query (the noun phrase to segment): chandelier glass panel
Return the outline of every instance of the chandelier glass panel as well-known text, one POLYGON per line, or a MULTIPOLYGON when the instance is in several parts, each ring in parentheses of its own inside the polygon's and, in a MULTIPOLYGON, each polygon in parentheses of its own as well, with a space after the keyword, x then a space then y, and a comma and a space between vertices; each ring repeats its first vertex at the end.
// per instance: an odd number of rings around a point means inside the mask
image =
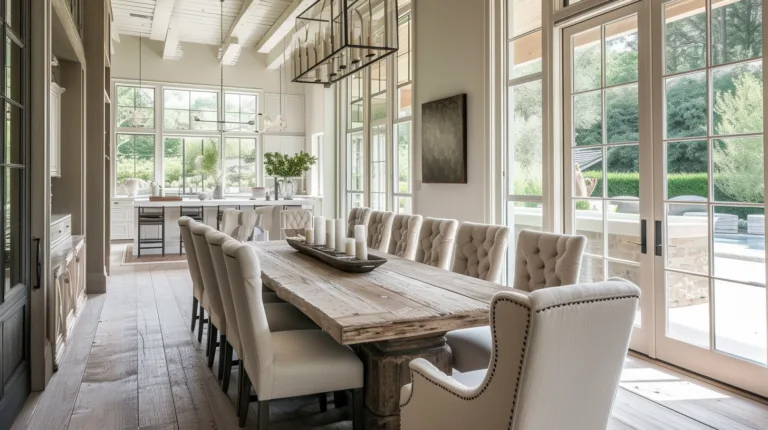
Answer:
POLYGON ((323 84, 330 85, 398 51, 397 15, 397 0, 317 0, 296 18, 296 29, 292 42, 293 82, 323 84))

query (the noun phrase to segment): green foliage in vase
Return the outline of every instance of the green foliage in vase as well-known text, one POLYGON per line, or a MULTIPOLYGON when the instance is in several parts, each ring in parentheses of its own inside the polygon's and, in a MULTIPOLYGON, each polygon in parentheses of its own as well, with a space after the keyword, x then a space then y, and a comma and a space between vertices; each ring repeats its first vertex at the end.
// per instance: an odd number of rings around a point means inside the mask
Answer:
POLYGON ((302 175, 306 172, 317 162, 317 158, 303 151, 293 156, 280 153, 274 152, 264 154, 264 164, 265 170, 268 176, 281 177, 285 178, 294 177, 298 177, 302 175))

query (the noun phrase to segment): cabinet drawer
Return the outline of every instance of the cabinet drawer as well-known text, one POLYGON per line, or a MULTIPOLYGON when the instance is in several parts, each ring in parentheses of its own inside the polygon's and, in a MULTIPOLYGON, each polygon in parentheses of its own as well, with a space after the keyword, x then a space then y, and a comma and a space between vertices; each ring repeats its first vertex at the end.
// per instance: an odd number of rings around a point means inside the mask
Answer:
POLYGON ((132 200, 120 199, 114 199, 112 202, 113 208, 130 208, 132 209, 134 205, 134 201, 132 200))
POLYGON ((65 239, 71 235, 71 218, 65 218, 60 221, 51 225, 50 240, 51 246, 54 246, 65 239))
POLYGON ((133 212, 132 208, 117 207, 113 207, 111 211, 111 220, 114 224, 114 222, 130 222, 132 219, 133 212))

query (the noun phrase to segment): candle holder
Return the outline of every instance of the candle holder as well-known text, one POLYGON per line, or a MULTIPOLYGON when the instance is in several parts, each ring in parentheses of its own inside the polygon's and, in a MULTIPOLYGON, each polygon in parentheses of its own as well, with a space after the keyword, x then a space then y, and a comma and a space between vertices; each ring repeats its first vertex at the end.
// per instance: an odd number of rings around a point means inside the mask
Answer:
POLYGON ((398 51, 397 0, 317 0, 297 16, 292 56, 293 63, 294 82, 330 85, 398 51))
POLYGON ((327 249, 323 246, 316 245, 312 246, 303 241, 291 239, 286 240, 290 246, 303 254, 318 260, 338 270, 349 273, 366 273, 371 271, 387 262, 386 258, 373 255, 368 255, 366 259, 361 259, 354 257, 348 256, 343 252, 339 253, 331 249, 327 249))

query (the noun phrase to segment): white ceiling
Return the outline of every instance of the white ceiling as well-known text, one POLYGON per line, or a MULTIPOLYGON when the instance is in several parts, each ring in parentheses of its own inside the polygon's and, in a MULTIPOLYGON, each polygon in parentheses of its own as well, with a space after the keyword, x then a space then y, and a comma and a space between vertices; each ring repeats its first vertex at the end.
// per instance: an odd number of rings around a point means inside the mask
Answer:
MULTIPOLYGON (((153 39, 166 41, 166 58, 180 58, 182 53, 178 42, 187 42, 221 46, 231 49, 233 44, 238 50, 245 46, 256 46, 270 31, 274 27, 292 25, 289 21, 294 10, 304 7, 306 0, 224 0, 223 4, 218 0, 112 0, 114 16, 114 26, 119 34, 148 37, 153 39), (222 23, 221 8, 223 8, 223 28, 222 23)), ((235 61, 238 55, 227 56, 235 61)))

